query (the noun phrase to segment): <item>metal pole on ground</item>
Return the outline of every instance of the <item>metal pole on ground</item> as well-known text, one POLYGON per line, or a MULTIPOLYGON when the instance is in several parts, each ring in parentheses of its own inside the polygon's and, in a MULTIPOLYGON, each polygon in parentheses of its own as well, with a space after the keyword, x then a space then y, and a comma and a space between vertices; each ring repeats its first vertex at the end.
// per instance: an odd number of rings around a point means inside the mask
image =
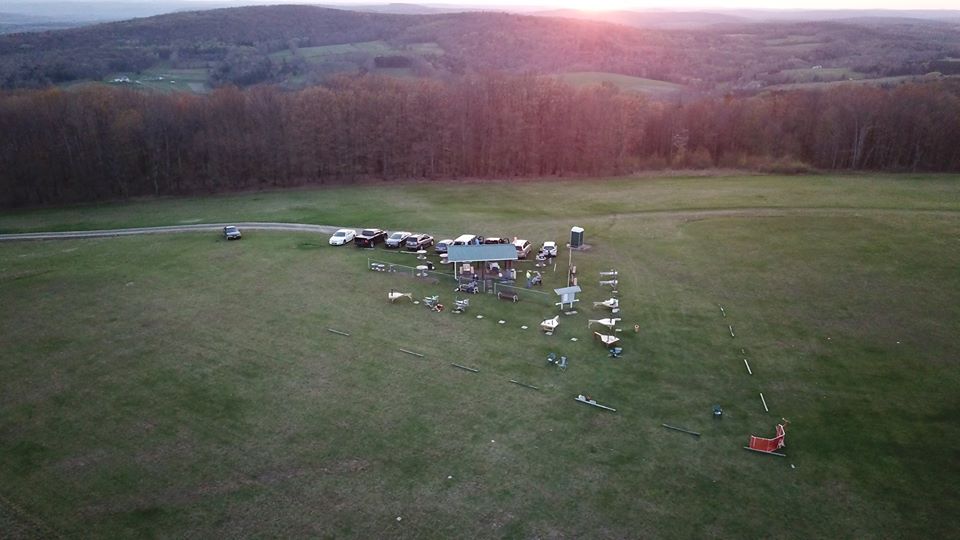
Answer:
POLYGON ((665 424, 660 424, 664 427, 669 429, 678 431, 682 432, 699 437, 701 433, 692 431, 682 428, 673 426, 663 423, 665 424))
POLYGON ((461 365, 455 363, 451 363, 451 366, 456 367, 463 370, 469 371, 474 373, 478 373, 480 371, 479 370, 461 365))
POLYGON ((527 384, 514 380, 509 380, 511 383, 531 389, 535 390, 539 390, 539 388, 535 386, 527 384))

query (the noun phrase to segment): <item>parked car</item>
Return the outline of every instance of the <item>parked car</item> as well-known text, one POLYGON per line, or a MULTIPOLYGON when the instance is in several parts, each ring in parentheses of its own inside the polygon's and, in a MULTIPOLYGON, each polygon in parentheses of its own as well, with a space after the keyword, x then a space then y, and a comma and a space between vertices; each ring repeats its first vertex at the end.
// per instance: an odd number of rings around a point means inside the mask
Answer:
POLYGON ((540 249, 540 253, 547 257, 557 257, 558 253, 558 248, 556 242, 552 241, 545 241, 540 249))
POLYGON ((240 230, 235 226, 225 226, 223 229, 223 234, 226 240, 238 240, 242 238, 240 230))
POLYGON ((352 242, 356 236, 356 232, 352 229, 340 229, 331 236, 329 240, 329 245, 338 246, 352 242))
POLYGON ((369 229, 364 229, 354 238, 354 242, 357 247, 374 247, 379 242, 384 242, 387 236, 386 232, 382 230, 373 228, 367 228, 369 229))
POLYGON ((458 237, 453 241, 453 245, 477 245, 482 244, 484 240, 484 236, 471 235, 469 234, 465 234, 458 237))
POLYGON ((447 253, 448 247, 455 242, 451 239, 445 239, 438 241, 435 245, 435 252, 439 254, 447 253))
POLYGON ((434 245, 434 239, 431 235, 418 233, 412 235, 406 239, 405 246, 407 250, 414 251, 422 250, 434 245))
POLYGON ((517 251, 517 255, 518 259, 525 259, 529 254, 532 248, 531 243, 527 240, 522 239, 518 239, 513 242, 513 244, 517 251))
POLYGON ((406 240, 413 234, 408 231, 396 231, 389 236, 385 241, 385 248, 399 248, 405 245, 406 240))
POLYGON ((508 238, 496 237, 487 237, 481 242, 484 244, 509 244, 511 243, 508 238))

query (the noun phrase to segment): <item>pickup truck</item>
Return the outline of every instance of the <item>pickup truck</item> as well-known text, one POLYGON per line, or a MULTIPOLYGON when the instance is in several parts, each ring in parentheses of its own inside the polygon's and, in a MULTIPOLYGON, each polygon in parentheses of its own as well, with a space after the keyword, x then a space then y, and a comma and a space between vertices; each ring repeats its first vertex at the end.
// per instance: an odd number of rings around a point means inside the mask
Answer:
POLYGON ((384 242, 387 236, 386 232, 380 229, 368 228, 363 230, 354 238, 354 242, 357 247, 371 248, 375 247, 378 242, 384 242))

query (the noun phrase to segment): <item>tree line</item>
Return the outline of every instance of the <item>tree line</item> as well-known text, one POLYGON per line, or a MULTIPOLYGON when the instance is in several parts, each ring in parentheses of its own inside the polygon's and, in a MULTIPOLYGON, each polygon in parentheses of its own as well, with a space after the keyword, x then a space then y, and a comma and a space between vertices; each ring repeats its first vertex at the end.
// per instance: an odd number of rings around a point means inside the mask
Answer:
POLYGON ((606 85, 579 90, 547 77, 491 75, 459 78, 447 82, 376 77, 341 77, 326 86, 291 92, 269 87, 223 88, 206 95, 149 93, 104 87, 75 90, 25 90, 0 93, 0 205, 7 207, 103 200, 148 195, 169 195, 379 179, 490 177, 621 174, 649 168, 734 167, 788 172, 808 170, 960 171, 960 87, 943 82, 904 85, 889 89, 867 86, 843 86, 825 91, 789 91, 749 97, 708 98, 681 104, 656 101, 606 85))

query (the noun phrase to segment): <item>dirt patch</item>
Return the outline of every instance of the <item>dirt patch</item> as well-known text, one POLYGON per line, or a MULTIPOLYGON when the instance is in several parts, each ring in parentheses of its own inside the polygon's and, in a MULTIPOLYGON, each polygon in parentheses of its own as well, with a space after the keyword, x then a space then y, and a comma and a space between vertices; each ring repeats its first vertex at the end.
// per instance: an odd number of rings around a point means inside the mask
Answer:
POLYGON ((255 476, 255 480, 260 483, 267 484, 274 484, 302 476, 308 472, 304 469, 298 468, 286 469, 267 471, 261 473, 255 476))
POLYGON ((603 414, 603 410, 599 412, 601 413, 596 415, 591 419, 590 424, 592 429, 600 429, 609 426, 613 423, 613 418, 612 414, 616 414, 611 412, 611 414, 603 414))
POLYGON ((338 462, 334 466, 330 468, 328 472, 341 473, 355 473, 365 471, 369 466, 369 462, 365 460, 351 459, 338 462))
POLYGON ((203 497, 230 493, 247 486, 256 484, 256 482, 247 478, 241 478, 217 482, 199 485, 194 493, 196 496, 203 497))
POLYGON ((101 462, 107 458, 107 452, 101 449, 97 449, 92 452, 81 455, 69 457, 54 464, 53 468, 59 471, 68 472, 76 471, 101 462))
MULTIPOLYGON (((355 474, 367 470, 370 465, 369 461, 357 459, 349 459, 334 462, 318 469, 298 468, 275 469, 261 472, 251 476, 241 472, 225 479, 212 481, 192 486, 171 487, 157 492, 135 494, 122 500, 106 501, 87 506, 81 510, 82 515, 89 517, 97 515, 134 512, 147 508, 171 506, 187 506, 205 498, 223 496, 251 486, 260 486, 269 487, 318 472, 325 474, 355 474)), ((174 446, 139 456, 138 461, 159 459, 163 457, 169 457, 171 453, 189 450, 186 446, 174 446)))
POLYGON ((5 276, 1 281, 15 281, 39 276, 47 274, 52 272, 52 270, 42 270, 40 271, 30 270, 28 271, 23 271, 12 274, 9 276, 5 276))
MULTIPOLYGON (((134 462, 144 466, 152 464, 165 462, 171 460, 188 460, 196 453, 196 448, 187 437, 182 437, 171 443, 153 447, 146 451, 138 454, 134 457, 134 462)), ((151 422, 141 422, 136 425, 136 429, 153 430, 151 422)))
POLYGON ((9 539, 64 538, 63 535, 52 529, 37 518, 31 515, 24 509, 14 502, 0 495, 0 537, 9 539))

